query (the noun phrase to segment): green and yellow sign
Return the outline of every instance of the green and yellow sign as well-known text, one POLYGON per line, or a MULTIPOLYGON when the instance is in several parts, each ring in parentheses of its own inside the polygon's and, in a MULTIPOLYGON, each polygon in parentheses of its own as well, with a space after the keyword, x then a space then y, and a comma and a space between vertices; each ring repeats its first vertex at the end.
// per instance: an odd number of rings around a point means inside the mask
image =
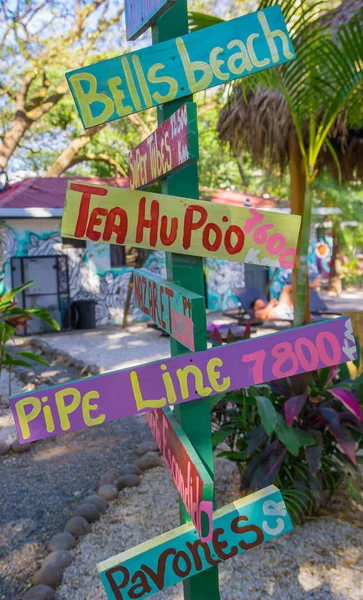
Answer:
POLYGON ((254 72, 292 60, 295 55, 280 7, 275 6, 186 35, 165 41, 159 44, 103 61, 69 72, 66 76, 84 127, 88 128, 103 123, 216 86, 242 77, 254 72))

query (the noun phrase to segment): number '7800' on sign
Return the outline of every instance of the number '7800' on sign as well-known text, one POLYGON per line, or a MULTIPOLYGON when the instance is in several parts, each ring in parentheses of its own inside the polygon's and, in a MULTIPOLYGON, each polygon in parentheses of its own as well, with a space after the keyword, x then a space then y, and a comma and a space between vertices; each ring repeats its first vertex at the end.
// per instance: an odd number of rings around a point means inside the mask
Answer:
POLYGON ((342 317, 236 343, 113 372, 43 389, 11 398, 11 406, 20 442, 31 441, 95 425, 174 404, 186 402, 318 369, 343 363, 356 358, 356 349, 350 319, 342 317))

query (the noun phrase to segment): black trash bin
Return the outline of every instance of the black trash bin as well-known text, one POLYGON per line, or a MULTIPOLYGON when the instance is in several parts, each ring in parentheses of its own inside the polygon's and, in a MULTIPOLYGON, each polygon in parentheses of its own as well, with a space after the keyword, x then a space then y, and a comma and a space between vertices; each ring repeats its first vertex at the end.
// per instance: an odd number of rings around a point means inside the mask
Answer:
POLYGON ((94 300, 80 300, 72 303, 72 320, 74 324, 74 329, 85 329, 87 330, 96 328, 96 312, 95 310, 97 302, 94 300))

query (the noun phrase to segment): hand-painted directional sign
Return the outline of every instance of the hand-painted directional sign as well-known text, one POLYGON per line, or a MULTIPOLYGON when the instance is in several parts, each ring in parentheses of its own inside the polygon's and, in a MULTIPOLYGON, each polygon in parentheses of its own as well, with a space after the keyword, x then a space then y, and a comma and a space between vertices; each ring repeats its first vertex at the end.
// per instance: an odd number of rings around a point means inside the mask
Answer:
POLYGON ((170 408, 158 409, 147 413, 147 421, 167 465, 172 475, 175 484, 186 508, 202 541, 212 541, 213 487, 213 482, 204 465, 170 408))
POLYGON ((95 425, 174 404, 186 402, 217 394, 343 363, 356 358, 356 349, 350 319, 344 317, 324 321, 211 349, 100 375, 11 397, 11 406, 20 442, 32 441, 95 425))
POLYGON ((301 216, 290 215, 245 208, 239 208, 177 197, 105 186, 94 186, 78 182, 68 182, 65 207, 62 222, 62 236, 67 237, 122 245, 127 244, 138 247, 198 256, 286 268, 292 268, 294 264, 301 216))
POLYGON ((264 489, 247 496, 221 508, 213 514, 213 537, 211 542, 204 542, 200 540, 192 524, 186 524, 137 546, 97 565, 98 570, 109 600, 143 599, 224 561, 292 530, 292 525, 281 492, 272 485, 264 489))
POLYGON ((195 349, 194 339, 203 324, 196 322, 192 315, 199 309, 205 309, 205 301, 203 297, 188 291, 181 287, 171 283, 152 273, 144 269, 135 269, 134 274, 134 280, 135 300, 136 304, 140 310, 151 318, 154 322, 166 332, 192 351, 196 350, 195 349))
POLYGON ((69 72, 66 76, 84 127, 88 128, 103 123, 161 104, 193 94, 197 92, 291 60, 295 57, 292 45, 280 7, 276 5, 263 10, 221 23, 190 34, 168 40, 157 45, 109 59, 69 72))
POLYGON ((147 138, 138 146, 132 150, 129 156, 130 172, 130 188, 139 189, 182 167, 199 158, 197 135, 197 113, 195 103, 189 102, 181 107, 159 126, 156 131, 147 138))
POLYGON ((163 14, 177 1, 175 0, 125 0, 125 8, 126 36, 127 40, 135 40, 145 31, 163 14))

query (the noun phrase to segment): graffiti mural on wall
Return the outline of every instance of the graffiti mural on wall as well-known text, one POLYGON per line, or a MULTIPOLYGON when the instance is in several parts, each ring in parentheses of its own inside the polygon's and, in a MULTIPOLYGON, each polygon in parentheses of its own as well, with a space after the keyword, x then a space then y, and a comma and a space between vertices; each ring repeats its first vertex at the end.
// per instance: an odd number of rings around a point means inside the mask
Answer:
MULTIPOLYGON (((96 254, 91 250, 79 248, 64 247, 60 234, 56 231, 41 233, 12 227, 7 223, 1 223, 0 232, 2 243, 2 263, 1 267, 3 291, 11 287, 11 258, 15 256, 46 256, 63 254, 67 256, 69 277, 70 295, 72 300, 94 299, 97 303, 96 312, 97 325, 122 322, 124 308, 130 276, 132 269, 128 267, 114 269, 110 268, 110 249, 105 245, 107 252, 102 251, 96 254)), ((160 252, 154 252, 146 260, 145 267, 158 274, 165 275, 164 255, 160 252)), ((129 316, 137 318, 138 309, 132 304, 129 316)), ((33 220, 31 224, 33 230, 37 228, 33 220)), ((61 271, 60 276, 66 278, 66 273, 61 271)))
MULTIPOLYGON (((0 293, 11 286, 11 257, 27 256, 31 257, 57 255, 67 255, 68 261, 70 295, 72 300, 94 299, 97 303, 96 310, 97 325, 122 322, 125 302, 132 268, 128 267, 112 268, 110 262, 110 246, 105 244, 87 243, 87 248, 76 248, 64 246, 59 232, 60 220, 20 219, 16 221, 3 221, 0 225, 1 245, 2 253, 0 269, 2 277, 0 284, 0 293)), ((244 268, 242 264, 208 258, 206 262, 208 301, 208 307, 212 310, 222 310, 238 305, 231 289, 244 286, 244 268)), ((143 267, 162 277, 166 277, 165 254, 160 251, 150 252, 143 267)), ((130 309, 130 319, 142 321, 145 317, 132 301, 130 309)), ((67 273, 61 271, 59 276, 65 280, 67 273)))
POLYGON ((212 259, 207 259, 206 264, 208 299, 208 308, 211 310, 224 310, 238 306, 237 300, 232 291, 234 287, 244 287, 245 278, 244 277, 244 265, 241 263, 234 263, 227 261, 212 259))

